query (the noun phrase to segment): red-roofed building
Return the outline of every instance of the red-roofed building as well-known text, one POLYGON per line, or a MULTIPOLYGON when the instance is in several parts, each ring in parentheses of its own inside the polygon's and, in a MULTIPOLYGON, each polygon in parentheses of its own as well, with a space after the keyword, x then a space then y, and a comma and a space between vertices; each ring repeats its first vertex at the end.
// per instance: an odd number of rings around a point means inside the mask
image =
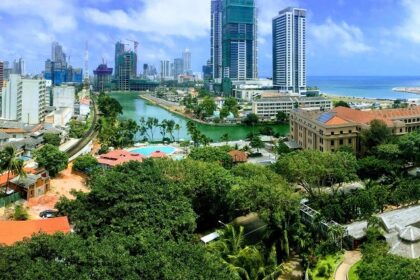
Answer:
POLYGON ((361 111, 343 107, 339 107, 327 112, 317 110, 317 111, 301 109, 296 109, 292 111, 290 118, 290 133, 291 139, 304 149, 311 149, 323 151, 334 151, 343 146, 351 147, 355 152, 361 149, 359 138, 360 131, 369 128, 370 124, 373 120, 379 120, 384 122, 391 130, 394 135, 402 135, 420 129, 420 107, 412 107, 404 109, 391 109, 381 110, 361 111))
POLYGON ((134 153, 129 152, 125 150, 115 150, 105 154, 101 155, 98 159, 99 164, 100 164, 105 167, 113 167, 130 161, 134 161, 143 162, 146 158, 146 157, 140 154, 134 153))
POLYGON ((50 234, 54 234, 59 232, 66 233, 72 232, 71 231, 70 225, 67 217, 59 217, 53 218, 40 220, 22 221, 0 221, 0 244, 11 245, 26 238, 30 238, 32 235, 41 233, 50 234))
POLYGON ((167 156, 167 154, 163 152, 159 151, 157 151, 153 152, 151 155, 150 153, 150 158, 166 158, 167 156))
POLYGON ((245 152, 237 150, 232 150, 234 151, 230 151, 228 154, 231 156, 234 163, 246 163, 248 160, 248 154, 245 152))

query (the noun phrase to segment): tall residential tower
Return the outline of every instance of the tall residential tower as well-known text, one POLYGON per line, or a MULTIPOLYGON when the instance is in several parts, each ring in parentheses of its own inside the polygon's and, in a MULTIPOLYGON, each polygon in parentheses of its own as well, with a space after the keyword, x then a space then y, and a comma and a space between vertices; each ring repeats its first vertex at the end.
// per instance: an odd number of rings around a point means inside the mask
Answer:
POLYGON ((191 56, 191 51, 188 49, 187 49, 183 52, 182 56, 183 62, 183 68, 184 74, 188 74, 188 75, 192 74, 191 56))
POLYGON ((222 58, 223 78, 228 78, 234 81, 242 81, 255 79, 258 77, 257 64, 257 30, 256 9, 254 0, 223 0, 222 27, 222 58))
POLYGON ((305 91, 307 82, 306 79, 306 10, 297 8, 288 8, 281 11, 278 16, 273 19, 273 85, 283 91, 295 93, 301 93, 305 91))

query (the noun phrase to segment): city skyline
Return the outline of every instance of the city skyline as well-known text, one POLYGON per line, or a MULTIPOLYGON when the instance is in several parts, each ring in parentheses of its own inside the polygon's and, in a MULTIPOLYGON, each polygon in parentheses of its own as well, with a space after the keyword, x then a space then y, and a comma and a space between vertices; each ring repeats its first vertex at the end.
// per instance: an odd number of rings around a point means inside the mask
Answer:
MULTIPOLYGON (((193 52, 192 67, 193 72, 201 72, 201 68, 210 57, 210 0, 200 1, 183 0, 177 1, 152 1, 148 0, 130 1, 95 0, 83 1, 15 1, 3 0, 0 4, 0 29, 4 31, 0 40, 0 59, 11 62, 21 57, 25 60, 27 73, 37 74, 43 70, 43 62, 51 56, 51 42, 56 41, 62 45, 73 66, 83 68, 85 40, 89 40, 91 70, 102 62, 103 57, 111 66, 114 55, 114 45, 118 40, 133 39, 140 41, 139 54, 139 65, 146 63, 158 66, 160 61, 179 57, 179 51, 188 48, 193 52), (19 20, 23 14, 27 15, 24 22, 19 20)), ((416 30, 420 29, 420 22, 415 16, 416 12, 420 12, 420 4, 412 0, 385 0, 379 8, 375 1, 355 1, 339 0, 335 1, 283 0, 256 0, 259 17, 258 33, 259 37, 259 73, 261 77, 271 76, 272 68, 271 39, 271 21, 282 9, 292 6, 308 9, 308 75, 416 75, 420 57, 417 53, 420 37, 416 30)))

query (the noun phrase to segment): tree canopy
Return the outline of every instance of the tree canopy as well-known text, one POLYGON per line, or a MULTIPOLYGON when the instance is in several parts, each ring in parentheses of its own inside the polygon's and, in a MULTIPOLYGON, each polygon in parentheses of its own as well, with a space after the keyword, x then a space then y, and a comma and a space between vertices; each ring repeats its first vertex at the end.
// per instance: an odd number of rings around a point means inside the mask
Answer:
POLYGON ((48 144, 37 150, 34 153, 34 157, 39 166, 40 167, 44 168, 49 172, 50 176, 55 177, 58 173, 66 168, 68 163, 68 156, 65 152, 61 152, 58 148, 50 144, 48 144))

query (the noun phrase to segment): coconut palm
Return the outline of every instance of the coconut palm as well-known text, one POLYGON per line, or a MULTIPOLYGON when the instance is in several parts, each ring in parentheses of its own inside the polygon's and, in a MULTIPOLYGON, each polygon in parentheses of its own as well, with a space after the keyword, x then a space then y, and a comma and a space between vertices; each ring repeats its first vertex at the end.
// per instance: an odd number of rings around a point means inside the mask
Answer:
POLYGON ((6 191, 7 192, 9 187, 10 175, 12 174, 24 177, 27 175, 24 171, 24 162, 17 155, 16 149, 11 146, 7 146, 3 149, 2 153, 2 157, 1 164, 2 168, 8 172, 7 176, 6 191))
POLYGON ((174 128, 176 132, 177 130, 177 140, 179 143, 180 139, 180 136, 179 135, 181 127, 178 123, 174 125, 176 126, 174 128))

